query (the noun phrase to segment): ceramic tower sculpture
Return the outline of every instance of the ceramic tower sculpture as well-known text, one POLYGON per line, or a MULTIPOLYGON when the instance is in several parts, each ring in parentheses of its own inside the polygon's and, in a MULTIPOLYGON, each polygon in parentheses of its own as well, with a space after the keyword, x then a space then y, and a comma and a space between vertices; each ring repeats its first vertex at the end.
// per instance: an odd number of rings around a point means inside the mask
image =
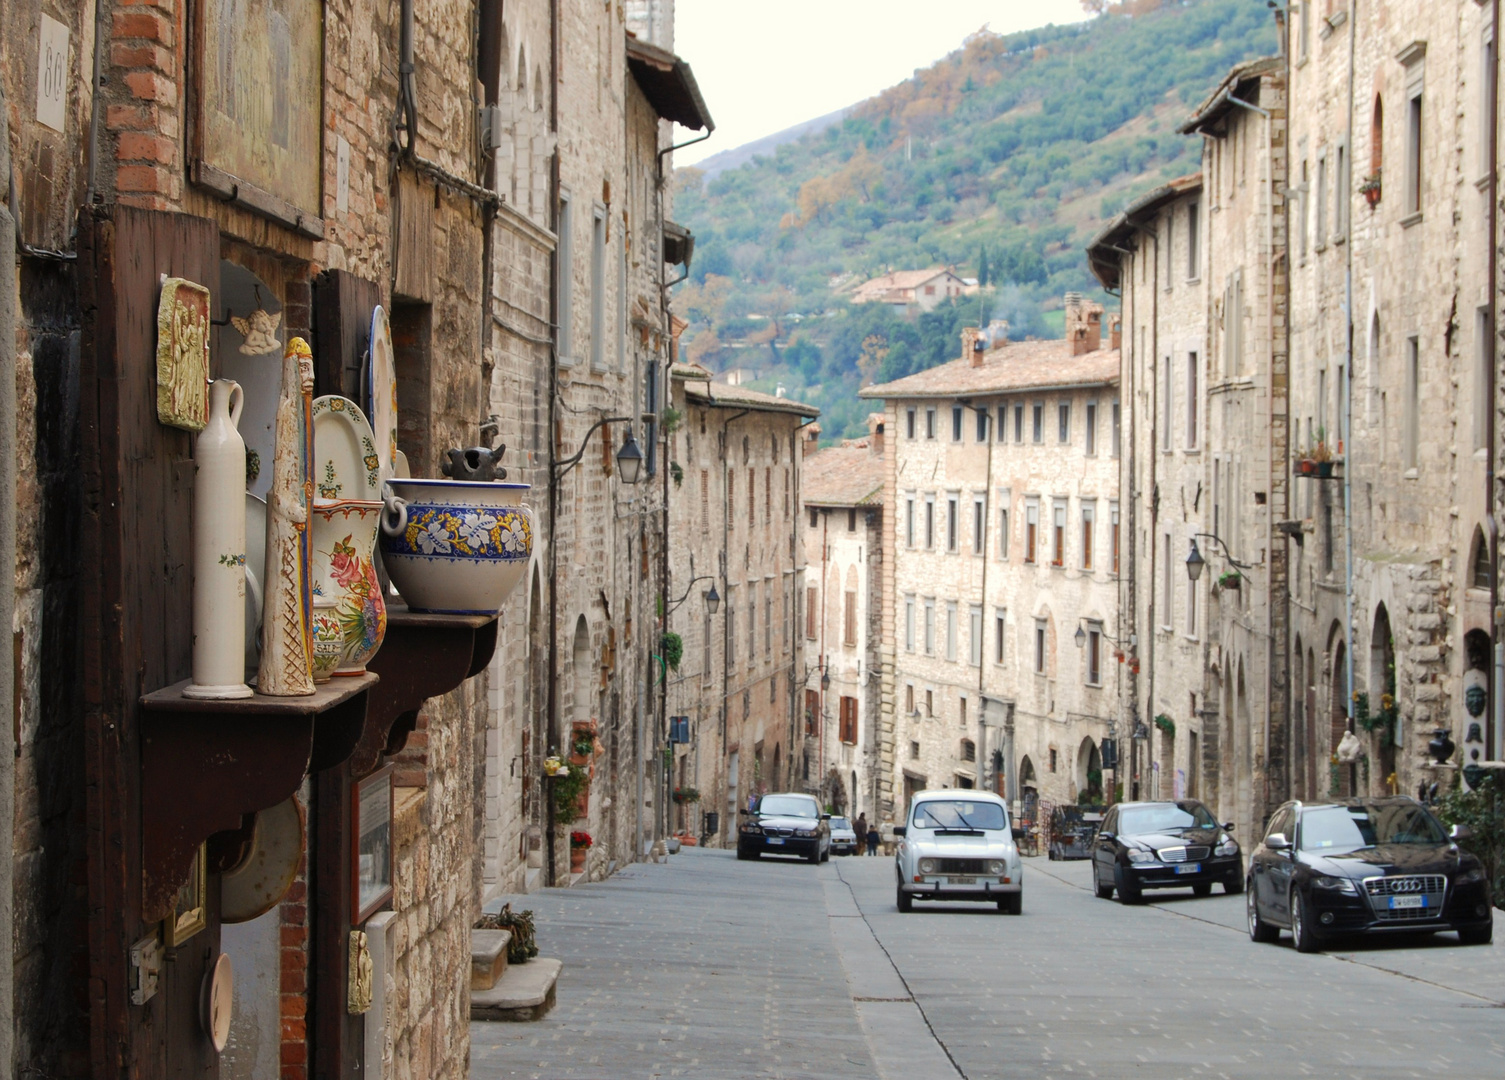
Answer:
POLYGON ((282 386, 276 414, 273 474, 267 500, 266 573, 262 647, 257 689, 263 694, 277 696, 307 695, 314 692, 311 628, 311 535, 308 518, 313 492, 312 404, 313 372, 310 348, 302 338, 290 339, 283 362, 282 386))

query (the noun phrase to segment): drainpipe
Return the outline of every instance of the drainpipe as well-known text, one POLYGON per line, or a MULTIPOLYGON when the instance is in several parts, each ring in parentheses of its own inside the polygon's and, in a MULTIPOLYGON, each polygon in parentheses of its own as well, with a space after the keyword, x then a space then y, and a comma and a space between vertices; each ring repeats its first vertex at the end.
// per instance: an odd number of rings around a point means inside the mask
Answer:
MULTIPOLYGON (((987 584, 989 556, 989 527, 991 519, 992 471, 993 449, 998 433, 990 407, 974 408, 975 413, 983 418, 984 432, 988 436, 984 494, 983 498, 982 553, 983 562, 980 591, 981 616, 979 630, 984 640, 987 614, 987 584)), ((984 789, 986 785, 986 770, 988 759, 986 715, 986 699, 984 695, 984 680, 986 661, 983 651, 979 646, 978 695, 978 714, 979 736, 976 746, 977 788, 984 789)))
POLYGON ((1498 359, 1497 348, 1499 329, 1498 243, 1499 165, 1498 151, 1499 95, 1500 0, 1492 0, 1491 7, 1495 52, 1494 92, 1489 100, 1489 177, 1488 186, 1489 256, 1488 263, 1490 299, 1491 364, 1489 368, 1488 453, 1486 502, 1491 564, 1490 585, 1491 628, 1494 645, 1494 677, 1490 684, 1494 719, 1492 744, 1486 748, 1486 757, 1492 760, 1505 759, 1505 640, 1499 593, 1500 552, 1498 520, 1495 510, 1495 487, 1498 428, 1498 359))
POLYGON ((826 604, 828 597, 829 509, 823 509, 821 516, 822 520, 821 535, 822 542, 820 599, 819 669, 821 674, 820 707, 817 719, 819 723, 817 781, 823 811, 825 805, 824 792, 824 738, 826 723, 826 688, 824 681, 828 673, 825 636, 827 619, 826 604))
MULTIPOLYGON (((723 420, 721 439, 721 455, 723 467, 723 535, 720 552, 721 566, 726 608, 723 618, 723 656, 721 738, 723 753, 726 752, 729 731, 731 658, 730 637, 734 615, 730 601, 730 569, 727 555, 732 508, 730 500, 727 496, 729 431, 730 424, 750 413, 750 409, 743 409, 723 420)), ((736 805, 726 824, 734 843, 738 834, 738 823, 735 809, 740 808, 740 800, 734 790, 731 794, 736 800, 736 805)), ((740 759, 742 747, 739 740, 739 784, 741 780, 742 763, 740 759)), ((715 400, 710 400, 711 407, 715 407, 715 400)))
MULTIPOLYGON (((549 479, 548 516, 549 570, 547 632, 547 665, 548 671, 546 753, 550 747, 558 749, 559 720, 557 643, 558 639, 558 577, 557 534, 559 511, 558 483, 554 476, 559 455, 558 438, 559 413, 557 368, 558 334, 559 253, 556 249, 550 263, 550 311, 551 341, 549 350, 547 467, 549 479)), ((550 0, 550 43, 551 77, 549 111, 550 132, 558 132, 559 0, 550 0)), ((546 884, 555 886, 555 815, 551 793, 545 796, 545 836, 547 865, 546 884)), ((560 155, 556 150, 550 162, 549 190, 550 194, 549 214, 557 235, 560 180, 560 155)), ((635 860, 642 858, 642 800, 640 796, 636 800, 637 808, 635 860)))
MULTIPOLYGON (((12 209, 0 200, 0 371, 14 372, 17 231, 12 209)), ((14 796, 16 750, 11 726, 0 724, 0 896, 12 896, 14 796)), ((7 973, 0 981, 0 1067, 9 1076, 13 1070, 13 935, 14 906, 10 903, 0 904, 0 971, 7 973)), ((0 379, 0 507, 15 505, 15 378, 0 379)), ((14 514, 0 516, 0 573, 8 586, 0 590, 0 626, 12 627, 14 612, 15 537, 14 514)), ((8 118, 4 91, 0 88, 0 177, 10 177, 8 118)), ((0 700, 13 700, 15 674, 11 651, 0 649, 0 700)))
MULTIPOLYGON (((1343 502, 1345 545, 1345 672, 1346 684, 1345 705, 1347 730, 1352 733, 1355 727, 1354 706, 1354 594, 1352 516, 1352 469, 1346 460, 1343 471, 1343 502)), ((1351 191, 1345 190, 1340 195, 1345 201, 1346 258, 1344 312, 1346 324, 1345 345, 1345 373, 1341 389, 1344 400, 1340 413, 1344 451, 1351 459, 1352 399, 1354 321, 1353 316, 1353 237, 1351 191)), ((1347 139, 1348 145, 1348 175, 1352 177, 1355 68, 1355 43, 1358 30, 1358 4, 1355 0, 1350 18, 1348 73, 1347 139)), ((1355 795, 1356 768, 1350 765, 1350 794, 1355 795)), ((1290 364, 1290 351, 1288 347, 1286 363, 1290 364)), ((1287 317, 1286 326, 1289 335, 1290 321, 1287 317)), ((1289 79, 1287 85, 1288 102, 1290 95, 1289 79)), ((1287 215, 1289 220, 1289 200, 1287 200, 1287 215)), ((1396 732, 1397 745, 1402 745, 1396 732)), ((1289 229, 1286 243, 1289 250, 1289 229)))

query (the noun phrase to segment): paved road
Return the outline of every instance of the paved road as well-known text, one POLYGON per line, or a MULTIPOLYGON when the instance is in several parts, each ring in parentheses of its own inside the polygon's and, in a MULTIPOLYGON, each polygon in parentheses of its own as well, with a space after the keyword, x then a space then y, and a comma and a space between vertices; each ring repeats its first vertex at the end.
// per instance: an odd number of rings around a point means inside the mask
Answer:
POLYGON ((555 1012, 535 1025, 472 1024, 475 1078, 786 1078, 879 1077, 890 1080, 1080 1077, 1380 1078, 1445 1076, 1459 1080, 1505 1078, 1505 946, 1462 948, 1449 934, 1416 942, 1350 945, 1316 957, 1296 954, 1287 937, 1277 946, 1254 946, 1243 931, 1242 898, 1168 893, 1132 909, 1093 898, 1086 864, 1027 860, 1024 916, 1015 919, 978 906, 920 906, 909 916, 895 910, 890 859, 842 858, 820 867, 769 860, 741 864, 725 851, 687 851, 664 865, 635 865, 605 883, 536 894, 522 902, 537 911, 542 952, 565 960, 555 1012))

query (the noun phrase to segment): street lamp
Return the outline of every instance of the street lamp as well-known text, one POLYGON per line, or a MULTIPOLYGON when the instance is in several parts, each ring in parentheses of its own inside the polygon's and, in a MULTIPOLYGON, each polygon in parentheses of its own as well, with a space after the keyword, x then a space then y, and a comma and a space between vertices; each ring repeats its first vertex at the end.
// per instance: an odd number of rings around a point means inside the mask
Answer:
MULTIPOLYGON (((637 484, 640 478, 644 457, 630 428, 616 457, 619 479, 626 484, 637 484)), ((590 439, 597 429, 607 424, 619 422, 630 423, 631 417, 604 417, 596 422, 587 432, 577 453, 563 461, 555 463, 555 478, 560 479, 579 463, 589 445, 590 439)))
MULTIPOLYGON (((1205 533, 1195 533, 1190 541, 1190 552, 1186 560, 1187 572, 1192 583, 1198 581, 1207 562, 1200 552, 1197 543, 1197 538, 1207 539, 1217 545, 1226 561, 1235 568, 1235 572, 1251 569, 1253 565, 1240 562, 1232 556, 1225 542, 1215 534, 1205 533)), ((1238 577, 1246 577, 1241 572, 1238 577)))
POLYGON ((1205 567, 1206 560, 1199 551, 1195 538, 1192 538, 1190 552, 1186 560, 1186 567, 1190 581, 1194 583, 1198 581, 1205 567))
POLYGON ((688 596, 695 583, 701 580, 712 580, 711 589, 703 595, 709 614, 714 615, 718 609, 721 599, 715 588, 713 575, 701 575, 692 578, 687 584, 685 592, 678 598, 667 605, 666 614, 676 609, 688 596))

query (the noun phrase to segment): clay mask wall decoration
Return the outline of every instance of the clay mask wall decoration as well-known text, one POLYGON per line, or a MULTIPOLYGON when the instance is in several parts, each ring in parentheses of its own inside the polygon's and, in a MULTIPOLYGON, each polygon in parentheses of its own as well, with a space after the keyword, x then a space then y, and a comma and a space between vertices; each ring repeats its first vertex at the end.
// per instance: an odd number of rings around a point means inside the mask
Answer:
POLYGON ((303 338, 290 340, 283 362, 282 388, 276 415, 276 436, 272 483, 268 494, 262 649, 257 688, 262 694, 278 696, 300 696, 314 693, 312 635, 310 507, 313 495, 311 410, 313 379, 311 352, 303 338))
POLYGON ((169 277, 163 280, 158 313, 157 362, 157 415, 162 424, 197 432, 203 430, 208 420, 210 297, 208 289, 185 279, 169 277))

